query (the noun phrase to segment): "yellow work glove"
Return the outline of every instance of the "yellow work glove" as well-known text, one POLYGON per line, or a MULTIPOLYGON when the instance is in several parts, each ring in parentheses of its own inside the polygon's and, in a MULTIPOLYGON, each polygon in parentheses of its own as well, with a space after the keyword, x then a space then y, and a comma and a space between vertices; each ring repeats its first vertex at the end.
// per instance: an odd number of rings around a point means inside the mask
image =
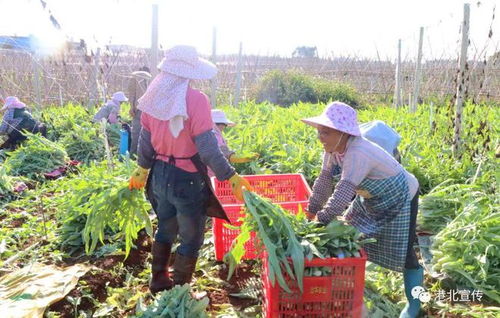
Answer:
POLYGON ((230 183, 232 188, 232 191, 237 200, 242 201, 244 201, 243 196, 243 192, 244 188, 249 191, 253 191, 253 187, 251 186, 247 180, 237 174, 234 174, 229 180, 230 183))
POLYGON ((260 155, 256 153, 246 157, 241 157, 235 154, 232 154, 229 158, 229 162, 232 163, 247 163, 252 161, 258 158, 259 156, 260 155))
POLYGON ((132 174, 129 181, 129 188, 130 190, 135 189, 141 189, 145 186, 149 172, 149 169, 146 169, 139 166, 132 174))

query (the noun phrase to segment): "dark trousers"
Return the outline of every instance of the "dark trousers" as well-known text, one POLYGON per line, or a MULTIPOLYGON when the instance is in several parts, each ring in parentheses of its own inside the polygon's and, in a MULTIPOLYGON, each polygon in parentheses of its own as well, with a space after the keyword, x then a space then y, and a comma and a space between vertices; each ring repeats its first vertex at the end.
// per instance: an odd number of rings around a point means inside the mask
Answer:
POLYGON ((130 150, 130 154, 136 155, 137 153, 138 143, 141 127, 140 119, 141 117, 141 111, 136 109, 136 113, 133 119, 132 118, 131 137, 130 150))
POLYGON ((14 149, 22 142, 28 138, 23 134, 22 130, 26 130, 31 132, 34 133, 39 133, 43 136, 46 137, 47 132, 46 127, 45 125, 41 123, 37 123, 34 127, 21 127, 16 129, 12 129, 14 130, 8 134, 8 138, 4 143, 4 144, 0 146, 0 149, 14 149))
POLYGON ((209 196, 209 189, 200 173, 193 173, 187 172, 163 161, 157 160, 154 165, 152 170, 151 191, 155 205, 155 209, 158 219, 158 228, 155 235, 155 240, 162 243, 173 244, 179 236, 180 244, 176 253, 189 257, 197 257, 200 249, 203 243, 206 219, 206 208, 209 196))

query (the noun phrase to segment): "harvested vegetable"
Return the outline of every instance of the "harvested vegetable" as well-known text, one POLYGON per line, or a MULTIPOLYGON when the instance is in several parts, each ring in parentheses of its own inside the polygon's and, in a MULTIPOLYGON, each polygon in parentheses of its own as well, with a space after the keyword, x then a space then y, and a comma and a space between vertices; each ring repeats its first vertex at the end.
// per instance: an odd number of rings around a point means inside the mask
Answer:
POLYGON ((120 143, 120 134, 121 126, 118 124, 106 124, 106 132, 109 144, 113 147, 118 147, 120 143))
POLYGON ((133 240, 138 237, 138 233, 143 227, 151 237, 153 232, 143 191, 135 190, 129 190, 126 180, 119 180, 111 183, 110 187, 106 191, 96 194, 92 199, 91 209, 88 215, 83 233, 83 237, 86 247, 86 252, 89 253, 93 252, 99 241, 103 244, 105 230, 107 226, 118 231, 118 236, 125 238, 125 252, 127 257, 133 244, 133 240))
POLYGON ((70 158, 85 163, 89 163, 92 161, 100 161, 104 159, 105 153, 103 140, 95 126, 85 127, 78 126, 73 130, 65 134, 61 141, 61 143, 66 150, 70 158))
POLYGON ((449 183, 454 180, 448 180, 433 189, 420 200, 418 218, 419 230, 427 231, 433 233, 437 233, 453 220, 467 202, 474 199, 486 195, 480 191, 480 187, 476 185, 460 184, 451 184, 449 183))
POLYGON ((43 173, 48 173, 60 167, 64 166, 68 159, 67 153, 60 145, 49 140, 39 135, 28 133, 26 133, 28 140, 17 149, 9 154, 5 164, 8 170, 9 174, 17 176, 25 176, 32 179, 40 179, 43 173))
POLYGON ((206 310, 209 304, 209 300, 206 296, 200 300, 197 300, 192 297, 190 293, 190 284, 181 285, 177 285, 171 289, 164 291, 157 296, 156 297, 153 303, 143 310, 139 309, 137 315, 134 317, 141 318, 203 318, 208 317, 206 310))
POLYGON ((375 239, 364 239, 363 234, 354 227, 349 225, 342 221, 334 219, 326 226, 316 222, 310 222, 304 217, 297 216, 296 219, 296 233, 301 239, 301 243, 305 249, 305 257, 310 260, 314 257, 325 258, 336 257, 340 258, 349 257, 360 257, 360 250, 364 244, 375 241, 375 239))
POLYGON ((79 126, 82 125, 87 124, 92 115, 92 114, 87 108, 80 105, 69 103, 63 107, 55 106, 44 107, 38 110, 34 109, 33 116, 38 116, 47 127, 47 138, 53 141, 59 140, 65 133, 73 131, 79 126))
POLYGON ((62 207, 64 212, 61 216, 65 225, 59 231, 64 244, 76 248, 82 238, 87 253, 92 253, 99 242, 103 243, 107 240, 124 241, 126 256, 127 256, 140 230, 145 228, 148 234, 152 236, 152 227, 148 212, 150 206, 142 191, 128 189, 128 178, 133 168, 130 160, 123 162, 117 162, 113 169, 108 168, 106 162, 92 165, 81 172, 79 177, 72 180, 64 185, 65 196, 60 198, 63 200, 62 207))
POLYGON ((9 195, 14 189, 14 185, 13 178, 7 174, 5 167, 1 166, 3 167, 0 167, 0 197, 9 195))
POLYGON ((493 301, 500 303, 500 294, 498 288, 500 284, 500 235, 500 207, 498 203, 498 199, 492 196, 484 196, 466 205, 453 221, 436 236, 432 248, 434 269, 447 274, 459 285, 466 286, 480 291, 493 301))
POLYGON ((374 241, 373 239, 361 240, 361 234, 353 227, 345 224, 340 221, 333 221, 326 226, 316 222, 310 222, 300 210, 297 215, 293 215, 289 212, 252 192, 245 192, 244 195, 247 214, 240 228, 241 232, 235 240, 234 245, 230 252, 226 255, 225 259, 229 264, 229 277, 231 277, 236 265, 240 262, 245 252, 244 245, 250 238, 250 232, 255 231, 267 254, 269 266, 269 278, 273 286, 277 278, 279 284, 285 291, 291 292, 285 281, 283 270, 285 270, 289 277, 297 281, 299 288, 303 290, 303 276, 319 276, 327 274, 316 268, 308 269, 309 273, 304 273, 304 260, 316 257, 360 257, 359 252, 363 244, 374 241))

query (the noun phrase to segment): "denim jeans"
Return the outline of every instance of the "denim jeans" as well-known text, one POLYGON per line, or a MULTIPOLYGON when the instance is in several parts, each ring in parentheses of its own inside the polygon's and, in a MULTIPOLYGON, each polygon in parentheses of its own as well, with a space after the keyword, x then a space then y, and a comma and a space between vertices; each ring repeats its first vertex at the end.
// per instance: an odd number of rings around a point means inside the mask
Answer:
POLYGON ((203 244, 206 219, 206 207, 209 196, 209 189, 201 174, 187 172, 163 161, 157 160, 152 170, 152 178, 151 183, 152 191, 156 205, 156 212, 158 219, 158 227, 155 236, 155 240, 162 243, 173 244, 179 235, 180 245, 177 250, 177 253, 189 257, 197 257, 199 250, 203 244))

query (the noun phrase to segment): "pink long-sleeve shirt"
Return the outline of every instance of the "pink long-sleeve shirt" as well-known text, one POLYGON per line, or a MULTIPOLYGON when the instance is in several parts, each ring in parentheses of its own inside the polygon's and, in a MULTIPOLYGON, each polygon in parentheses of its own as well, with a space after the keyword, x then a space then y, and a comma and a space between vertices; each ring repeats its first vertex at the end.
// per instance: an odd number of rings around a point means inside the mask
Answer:
MULTIPOLYGON (((177 138, 173 136, 169 128, 169 121, 160 120, 144 112, 141 114, 141 124, 144 129, 151 133, 151 143, 159 159, 168 162, 168 156, 173 156, 176 158, 189 158, 195 155, 198 151, 196 147, 194 138, 199 135, 212 129, 213 123, 211 116, 211 108, 208 97, 199 90, 188 88, 186 96, 188 119, 184 121, 184 127, 177 138)), ((193 163, 188 159, 176 159, 175 166, 188 172, 198 172, 193 163)))

